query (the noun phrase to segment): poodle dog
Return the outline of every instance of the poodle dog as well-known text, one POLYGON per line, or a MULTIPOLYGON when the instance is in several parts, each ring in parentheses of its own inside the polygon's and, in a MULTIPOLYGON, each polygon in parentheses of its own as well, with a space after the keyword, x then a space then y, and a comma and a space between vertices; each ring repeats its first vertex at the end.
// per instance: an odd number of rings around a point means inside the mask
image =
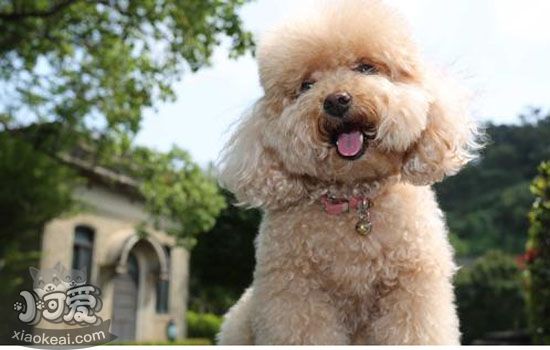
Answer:
POLYGON ((456 269, 444 219, 430 185, 456 172, 476 155, 478 134, 477 127, 469 115, 467 93, 423 63, 402 18, 386 5, 377 0, 348 0, 331 3, 314 15, 288 22, 264 37, 258 48, 259 73, 264 94, 242 120, 220 157, 220 183, 234 193, 241 204, 263 209, 263 218, 256 241, 256 266, 252 285, 225 316, 218 339, 220 344, 459 344, 460 335, 451 279, 456 269))

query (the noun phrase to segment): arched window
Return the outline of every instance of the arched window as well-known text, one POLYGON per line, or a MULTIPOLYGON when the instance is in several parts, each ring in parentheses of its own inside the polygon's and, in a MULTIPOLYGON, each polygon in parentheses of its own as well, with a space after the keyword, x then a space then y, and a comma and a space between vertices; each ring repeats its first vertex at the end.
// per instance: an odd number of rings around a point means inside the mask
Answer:
POLYGON ((132 252, 131 251, 128 257, 128 273, 130 276, 135 285, 136 289, 139 288, 139 266, 138 261, 134 253, 132 252))
POLYGON ((73 248, 73 252, 72 269, 83 271, 86 270, 86 278, 89 283, 90 280, 92 266, 92 262, 94 239, 94 230, 89 227, 80 225, 75 228, 73 248))
MULTIPOLYGON (((158 279, 156 286, 156 312, 159 313, 164 314, 169 312, 169 292, 170 286, 169 281, 170 275, 168 275, 168 280, 158 279)), ((171 268, 170 259, 171 261, 171 251, 169 246, 163 246, 167 258, 168 272, 170 274, 171 268)))

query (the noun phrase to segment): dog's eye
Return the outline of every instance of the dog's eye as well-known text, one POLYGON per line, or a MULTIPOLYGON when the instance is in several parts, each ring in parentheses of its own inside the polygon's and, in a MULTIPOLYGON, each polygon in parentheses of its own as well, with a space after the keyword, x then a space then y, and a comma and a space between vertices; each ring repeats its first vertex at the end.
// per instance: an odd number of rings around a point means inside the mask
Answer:
POLYGON ((311 89, 313 86, 315 82, 310 80, 303 81, 300 87, 300 93, 304 92, 311 89))
POLYGON ((359 72, 363 74, 372 74, 376 73, 376 68, 372 65, 364 63, 361 63, 352 70, 359 72))

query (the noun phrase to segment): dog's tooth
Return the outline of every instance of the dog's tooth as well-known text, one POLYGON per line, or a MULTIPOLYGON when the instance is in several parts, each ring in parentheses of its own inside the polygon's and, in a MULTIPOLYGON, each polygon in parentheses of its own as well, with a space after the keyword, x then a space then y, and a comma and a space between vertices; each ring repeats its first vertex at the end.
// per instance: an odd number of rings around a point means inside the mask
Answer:
POLYGON ((370 131, 366 131, 365 134, 366 138, 371 139, 375 138, 377 133, 376 134, 376 130, 368 130, 370 131))

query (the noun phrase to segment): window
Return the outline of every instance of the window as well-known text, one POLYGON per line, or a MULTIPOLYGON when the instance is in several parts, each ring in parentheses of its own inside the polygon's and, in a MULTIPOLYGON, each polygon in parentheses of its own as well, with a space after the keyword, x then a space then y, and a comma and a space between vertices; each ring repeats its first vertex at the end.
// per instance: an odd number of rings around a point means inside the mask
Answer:
POLYGON ((92 266, 93 249, 94 239, 94 230, 89 227, 80 225, 75 228, 74 242, 73 247, 73 254, 72 269, 83 271, 85 270, 86 274, 86 279, 89 283, 90 279, 92 266))
POLYGON ((138 261, 134 253, 130 252, 128 257, 128 261, 127 265, 128 271, 127 271, 132 280, 137 288, 139 287, 139 266, 138 261))
POLYGON ((169 310, 169 282, 171 266, 170 267, 171 253, 170 248, 164 245, 165 254, 167 258, 168 275, 168 279, 164 280, 159 278, 157 282, 156 289, 156 312, 166 314, 169 310))

